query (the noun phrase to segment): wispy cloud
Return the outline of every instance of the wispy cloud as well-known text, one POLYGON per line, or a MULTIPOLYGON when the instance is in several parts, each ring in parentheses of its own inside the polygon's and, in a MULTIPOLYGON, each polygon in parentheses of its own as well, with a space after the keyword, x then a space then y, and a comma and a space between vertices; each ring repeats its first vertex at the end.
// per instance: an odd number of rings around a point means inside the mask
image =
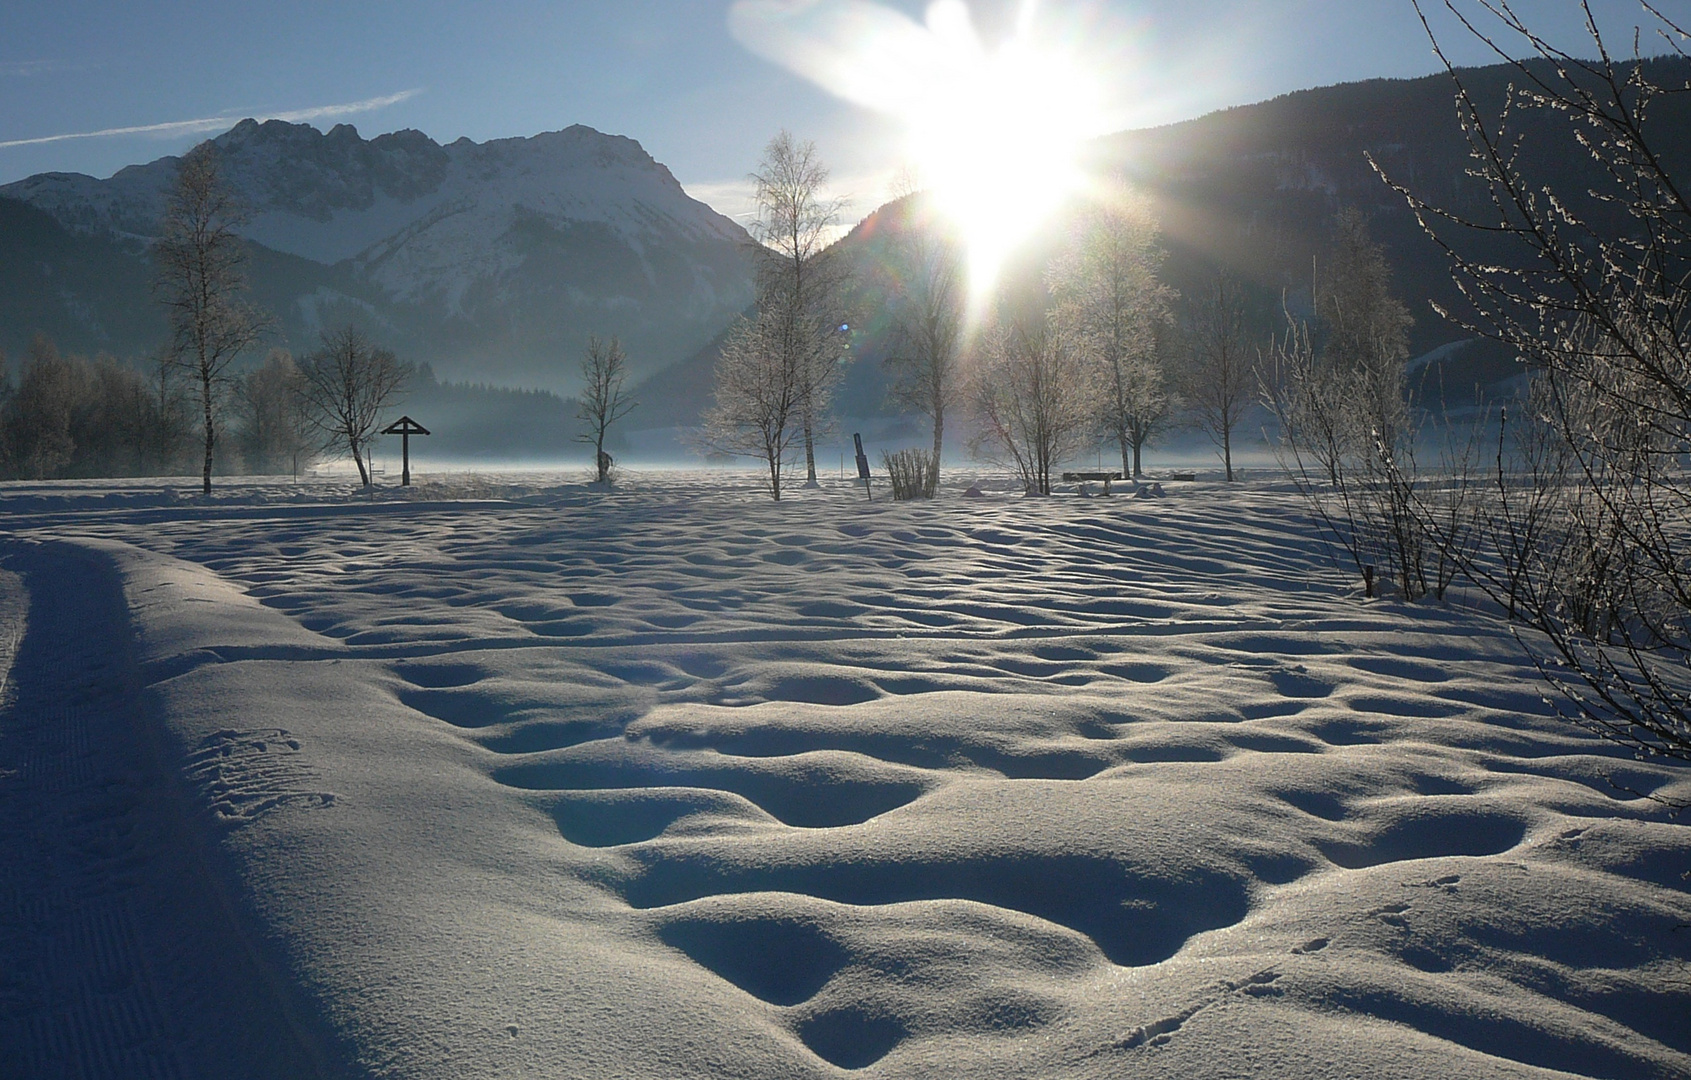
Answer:
POLYGON ((16 77, 25 78, 67 69, 71 66, 62 61, 46 59, 26 60, 0 61, 0 77, 16 77))
POLYGON ((211 117, 52 135, 21 139, 0 141, 0 149, 53 143, 71 140, 143 135, 163 137, 219 131, 248 116, 261 121, 274 119, 291 122, 303 122, 365 113, 401 103, 423 92, 419 87, 392 94, 359 101, 294 110, 254 113, 232 113, 211 117))

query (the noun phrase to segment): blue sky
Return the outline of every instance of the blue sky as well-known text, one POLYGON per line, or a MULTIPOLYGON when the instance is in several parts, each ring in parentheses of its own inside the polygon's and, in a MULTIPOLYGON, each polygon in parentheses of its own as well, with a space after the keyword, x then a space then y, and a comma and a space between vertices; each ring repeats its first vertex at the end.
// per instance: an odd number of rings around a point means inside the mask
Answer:
MULTIPOLYGON (((728 203, 770 135, 783 126, 816 141, 846 193, 873 205, 896 166, 897 122, 832 96, 795 71, 751 50, 735 33, 729 0, 623 0, 590 3, 494 2, 474 4, 237 0, 115 3, 92 0, 16 0, 0 6, 0 145, 0 183, 49 169, 107 175, 127 164, 178 152, 244 116, 284 116, 326 127, 348 121, 367 136, 413 126, 442 142, 526 135, 579 123, 636 138, 698 195, 728 203), (130 128, 150 130, 72 138, 55 137, 130 128)), ((1378 76, 1415 76, 1436 67, 1409 0, 1046 0, 1036 17, 1056 30, 1080 38, 1112 93, 1123 127, 1170 121, 1304 87, 1378 76)), ((1017 13, 1014 0, 980 0, 968 6, 984 39, 1007 32, 1017 13)), ((1523 0, 1519 6, 1564 39, 1578 29, 1564 0, 1523 0)), ((1639 21, 1635 2, 1599 0, 1599 15, 1619 29, 1639 21)), ((745 0, 769 10, 869 4, 863 0, 745 0)), ((925 4, 890 1, 884 5, 920 19, 925 4)), ((1458 58, 1472 62, 1481 54, 1461 43, 1458 58)))

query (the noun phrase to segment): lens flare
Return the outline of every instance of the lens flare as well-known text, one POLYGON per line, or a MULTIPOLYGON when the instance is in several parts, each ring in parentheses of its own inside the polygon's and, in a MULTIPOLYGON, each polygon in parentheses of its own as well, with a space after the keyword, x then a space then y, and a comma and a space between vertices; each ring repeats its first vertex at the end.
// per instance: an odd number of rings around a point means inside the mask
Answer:
POLYGON ((967 245, 970 289, 977 308, 992 289, 1007 258, 1085 180, 1079 154, 1087 141, 1113 130, 1100 85, 1083 55, 1042 31, 1037 4, 1023 2, 1011 33, 992 46, 982 40, 963 0, 936 0, 921 24, 884 5, 856 0, 797 2, 790 0, 740 0, 729 12, 734 34, 753 50, 782 63, 843 98, 898 118, 906 131, 905 152, 937 206, 952 220, 967 245))

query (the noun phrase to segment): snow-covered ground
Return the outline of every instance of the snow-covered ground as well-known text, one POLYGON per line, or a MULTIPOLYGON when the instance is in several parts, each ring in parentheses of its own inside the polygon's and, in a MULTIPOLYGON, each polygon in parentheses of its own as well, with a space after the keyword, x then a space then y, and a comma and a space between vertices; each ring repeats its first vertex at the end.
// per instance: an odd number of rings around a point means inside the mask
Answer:
POLYGON ((745 474, 631 473, 626 491, 596 495, 568 477, 436 481, 368 501, 349 487, 230 482, 210 501, 152 483, 0 486, 0 642, 7 666, 0 726, 0 1076, 829 1077, 1509 1077, 1691 1076, 1691 830, 1658 800, 1691 800, 1691 771, 1635 762, 1556 718, 1508 628, 1470 608, 1362 600, 1313 536, 1296 496, 1272 485, 1169 484, 1166 499, 962 497, 955 482, 933 504, 897 505, 834 484, 773 505, 745 474))

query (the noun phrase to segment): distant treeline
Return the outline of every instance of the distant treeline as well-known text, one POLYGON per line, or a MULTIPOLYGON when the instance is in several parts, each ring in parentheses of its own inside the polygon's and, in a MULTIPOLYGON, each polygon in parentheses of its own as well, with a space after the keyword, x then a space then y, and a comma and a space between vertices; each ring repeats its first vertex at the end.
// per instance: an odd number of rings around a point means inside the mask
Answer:
MULTIPOLYGON (((0 479, 47 479, 176 475, 196 473, 203 451, 199 392, 179 368, 165 363, 63 353, 46 336, 37 336, 16 364, 0 353, 0 479)), ((581 457, 575 401, 547 392, 438 381, 427 364, 418 367, 400 407, 435 432, 426 449, 434 454, 491 459, 581 457)), ((220 386, 220 421, 216 467, 220 474, 299 475, 324 454, 320 441, 302 421, 293 358, 284 350, 273 350, 260 362, 252 364, 220 386)))
POLYGON ((147 371, 103 353, 94 358, 61 354, 50 339, 37 335, 14 375, 11 365, 0 366, 0 475, 10 480, 169 474, 190 471, 194 452, 193 415, 182 378, 162 363, 147 371))
POLYGON ((588 456, 577 436, 583 427, 577 417, 578 401, 544 390, 507 388, 478 383, 439 381, 427 363, 418 366, 417 376, 403 406, 405 411, 431 430, 425 451, 431 455, 499 460, 555 460, 588 456))

